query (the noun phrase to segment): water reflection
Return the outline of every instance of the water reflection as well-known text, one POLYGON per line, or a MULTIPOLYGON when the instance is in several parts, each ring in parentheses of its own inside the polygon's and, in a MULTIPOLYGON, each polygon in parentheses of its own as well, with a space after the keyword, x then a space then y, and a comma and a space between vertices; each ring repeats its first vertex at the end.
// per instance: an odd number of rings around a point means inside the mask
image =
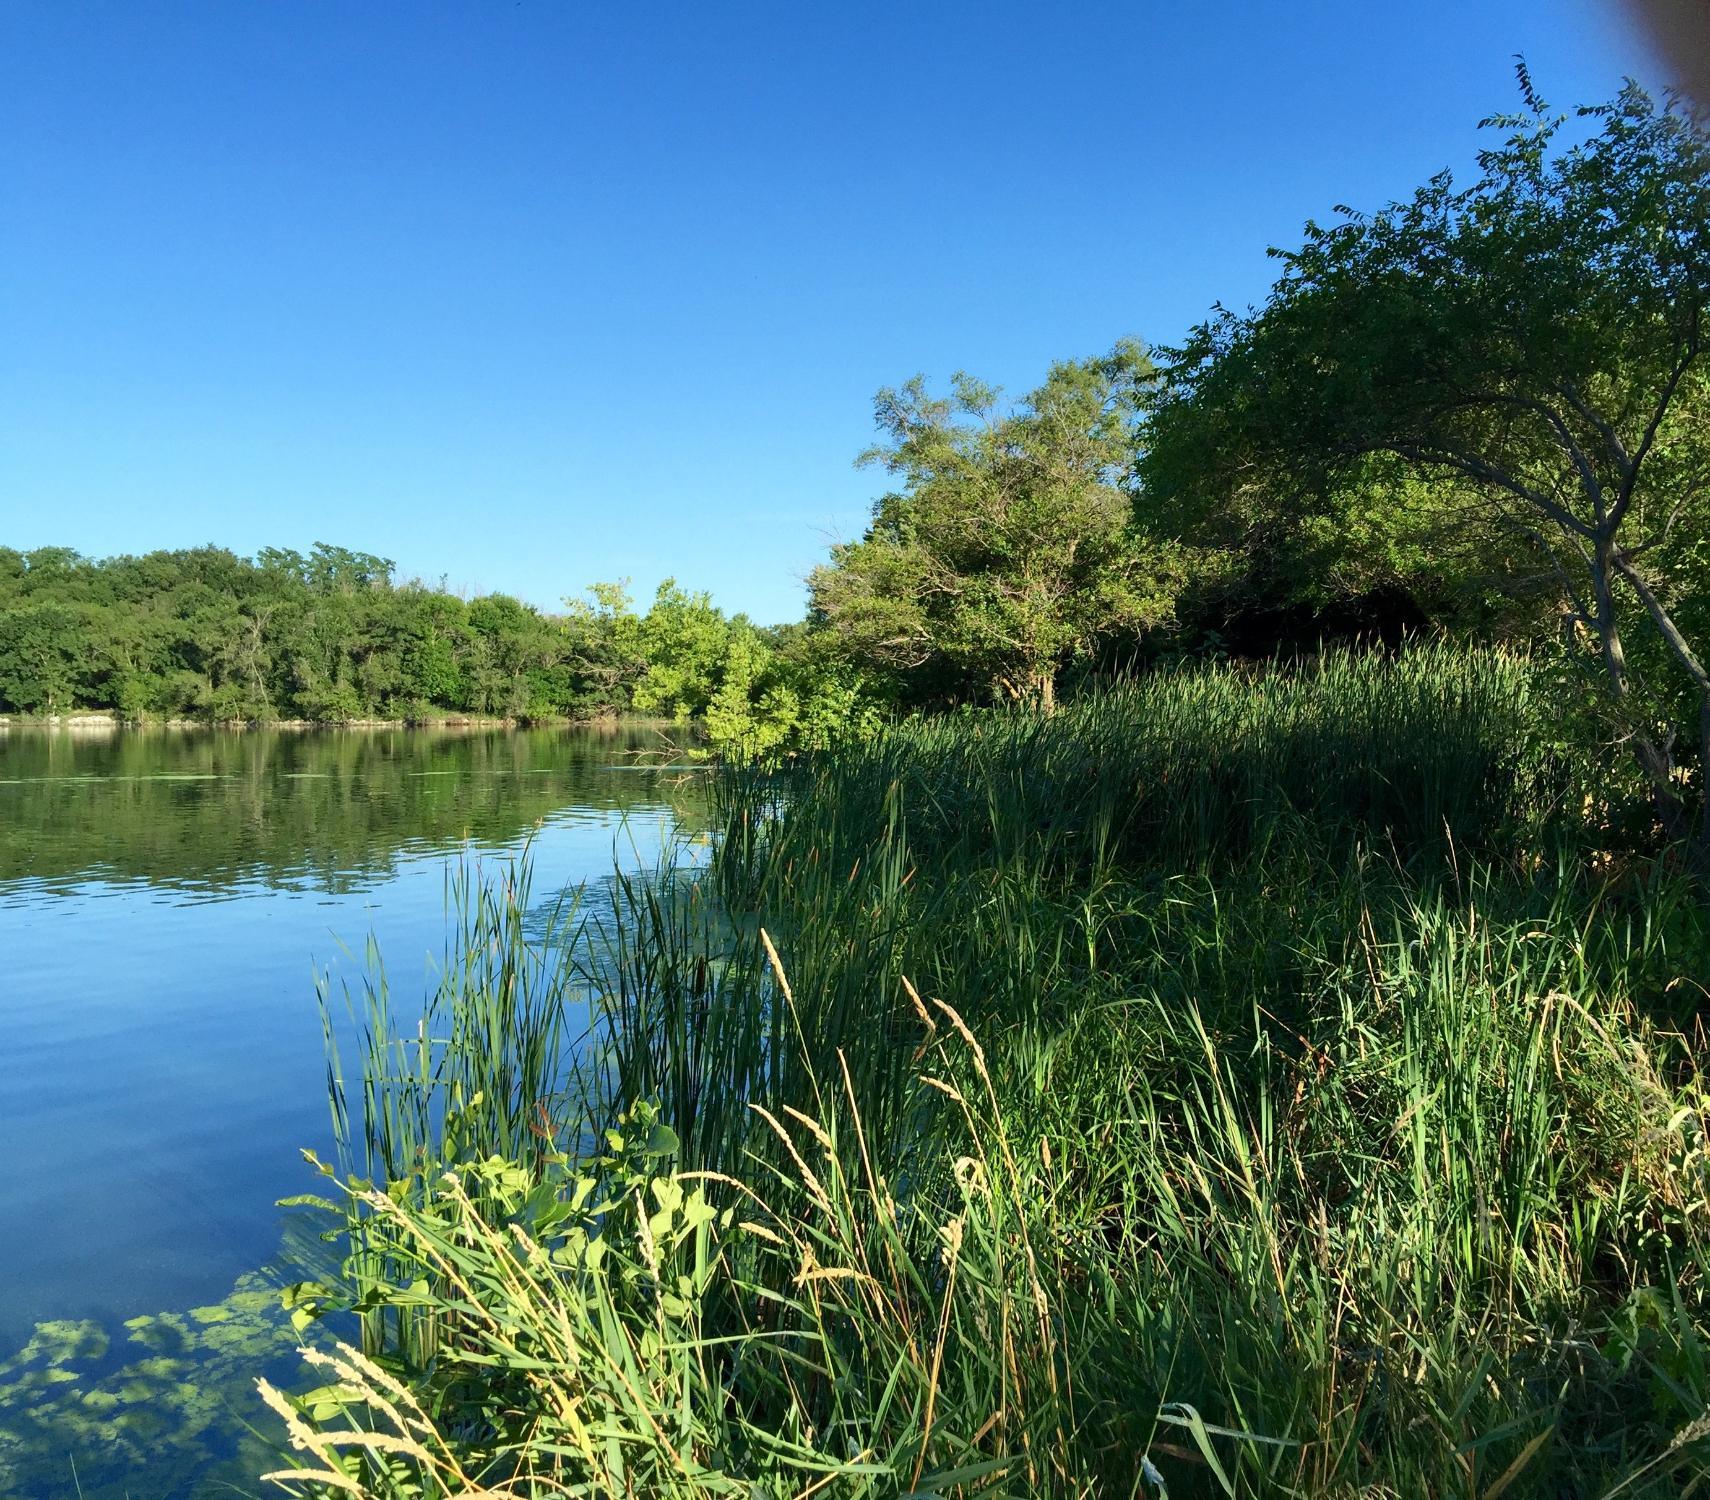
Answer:
POLYGON ((99 734, 12 730, 0 736, 0 902, 137 883, 203 899, 247 886, 344 894, 393 876, 401 860, 468 842, 490 848, 511 844, 543 818, 605 823, 611 813, 640 808, 694 809, 701 777, 678 764, 658 733, 633 729, 604 734, 556 730, 148 731, 99 734))
MULTIPOLYGON (((214 1380, 189 1347, 154 1355, 138 1345, 133 1320, 172 1314, 212 1350, 273 1327, 244 1277, 277 1256, 282 1226, 275 1200, 306 1188, 299 1147, 326 1147, 328 1123, 315 973, 355 981, 372 935, 398 998, 428 983, 444 942, 448 870, 462 859, 504 863, 529 843, 537 898, 611 878, 615 863, 644 866, 707 817, 704 775, 645 763, 666 758, 656 735, 382 730, 316 733, 144 732, 100 736, 20 732, 0 736, 0 949, 7 957, 0 1007, 8 1045, 0 1055, 0 1136, 9 1150, 0 1185, 0 1491, 31 1494, 21 1453, 83 1454, 95 1433, 84 1393, 140 1434, 152 1424, 138 1360, 180 1387, 189 1448, 212 1455, 236 1439, 220 1411, 188 1393, 214 1380), (198 1323, 191 1310, 216 1308, 238 1286, 244 1315, 198 1323)), ((135 1497, 177 1492, 202 1459, 188 1449, 174 1489, 122 1468, 112 1482, 135 1497)), ((84 1492, 102 1493, 80 1456, 84 1492)))

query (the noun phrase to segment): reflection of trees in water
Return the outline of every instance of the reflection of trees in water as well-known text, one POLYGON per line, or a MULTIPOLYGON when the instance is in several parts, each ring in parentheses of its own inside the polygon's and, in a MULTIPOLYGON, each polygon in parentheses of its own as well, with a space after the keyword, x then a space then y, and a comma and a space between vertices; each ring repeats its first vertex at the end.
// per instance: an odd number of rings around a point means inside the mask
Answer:
MULTIPOLYGON (((604 734, 560 731, 140 731, 95 735, 29 730, 0 735, 0 905, 20 880, 31 890, 118 879, 211 896, 257 886, 338 892, 377 883, 411 855, 458 845, 513 846, 544 818, 636 814, 638 842, 648 843, 644 824, 665 811, 687 831, 709 826, 708 777, 660 768, 660 737, 642 729, 604 734)), ((279 1303, 277 1284, 324 1275, 318 1218, 294 1210, 270 1270, 242 1277, 223 1302, 133 1318, 62 1319, 39 1324, 29 1338, 0 1347, 0 1495, 135 1495, 213 1493, 222 1481, 249 1487, 272 1458, 244 1428, 262 1417, 252 1382, 261 1373, 286 1386, 302 1382, 295 1335, 279 1303)), ((591 967, 611 933, 586 917, 611 914, 616 902, 608 860, 577 900, 544 888, 528 908, 529 941, 573 948, 591 967)))
POLYGON ((543 819, 570 807, 597 814, 670 808, 684 826, 703 826, 708 818, 706 778, 647 765, 660 740, 649 730, 386 731, 125 731, 100 735, 15 730, 0 739, 0 883, 25 879, 51 886, 79 879, 129 880, 188 890, 223 891, 247 884, 342 893, 391 874, 400 855, 470 840, 480 844, 512 843, 543 819))

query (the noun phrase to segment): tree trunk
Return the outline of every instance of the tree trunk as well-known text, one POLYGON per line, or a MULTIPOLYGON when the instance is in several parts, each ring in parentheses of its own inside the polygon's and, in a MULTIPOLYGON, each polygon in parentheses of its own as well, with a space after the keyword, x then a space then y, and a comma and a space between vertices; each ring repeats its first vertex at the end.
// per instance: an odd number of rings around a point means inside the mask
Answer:
MULTIPOLYGON (((1629 673, 1615 607, 1611 574, 1617 563, 1612 538, 1604 537, 1598 541, 1590 566, 1596 614, 1591 624, 1597 634, 1612 697, 1618 706, 1626 704, 1630 696, 1629 673)), ((1651 788, 1657 815, 1668 838, 1679 843, 1689 837, 1686 815, 1672 776, 1672 756, 1649 735, 1632 728, 1628 730, 1634 756, 1651 788)))
POLYGON ((1699 779, 1700 811, 1699 826, 1694 859, 1700 874, 1710 878, 1710 699, 1701 702, 1700 714, 1699 779))
MULTIPOLYGON (((1622 574, 1638 596, 1670 650, 1692 683, 1698 696, 1700 711, 1698 789, 1701 800, 1699 825, 1694 838, 1686 826, 1684 810, 1681 814, 1681 839, 1690 843, 1692 862, 1701 874, 1710 876, 1710 675, 1668 611, 1630 559, 1618 554, 1616 561, 1622 574)), ((1671 779, 1670 790, 1678 806, 1681 800, 1671 779)))

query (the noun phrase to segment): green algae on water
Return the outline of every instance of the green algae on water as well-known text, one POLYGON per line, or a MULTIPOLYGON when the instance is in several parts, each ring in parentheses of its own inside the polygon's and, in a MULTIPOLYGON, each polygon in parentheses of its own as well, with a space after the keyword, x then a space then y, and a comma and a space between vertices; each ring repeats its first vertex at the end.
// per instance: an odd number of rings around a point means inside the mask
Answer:
POLYGON ((111 1328, 92 1320, 56 1320, 38 1324, 27 1342, 0 1363, 0 1494, 23 1497, 81 1493, 85 1500, 141 1500, 243 1491, 272 1459, 273 1449, 249 1430, 257 1375, 289 1380, 297 1367, 297 1344, 276 1286, 257 1273, 241 1276, 228 1297, 216 1304, 135 1317, 111 1328))

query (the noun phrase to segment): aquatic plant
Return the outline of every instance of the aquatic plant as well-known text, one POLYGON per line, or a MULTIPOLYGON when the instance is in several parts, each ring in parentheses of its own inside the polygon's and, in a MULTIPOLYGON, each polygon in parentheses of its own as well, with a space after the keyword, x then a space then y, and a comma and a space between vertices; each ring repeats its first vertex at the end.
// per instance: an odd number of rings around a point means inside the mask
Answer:
POLYGON ((87 1500, 122 1500, 126 1495, 205 1493, 246 1483, 274 1456, 271 1442, 257 1435, 251 1403, 257 1374, 287 1380, 298 1366, 297 1344, 273 1280, 252 1272, 240 1278, 225 1300, 192 1309, 140 1315, 116 1325, 88 1319, 40 1322, 23 1345, 0 1361, 0 1492, 9 1496, 80 1496, 87 1500))

